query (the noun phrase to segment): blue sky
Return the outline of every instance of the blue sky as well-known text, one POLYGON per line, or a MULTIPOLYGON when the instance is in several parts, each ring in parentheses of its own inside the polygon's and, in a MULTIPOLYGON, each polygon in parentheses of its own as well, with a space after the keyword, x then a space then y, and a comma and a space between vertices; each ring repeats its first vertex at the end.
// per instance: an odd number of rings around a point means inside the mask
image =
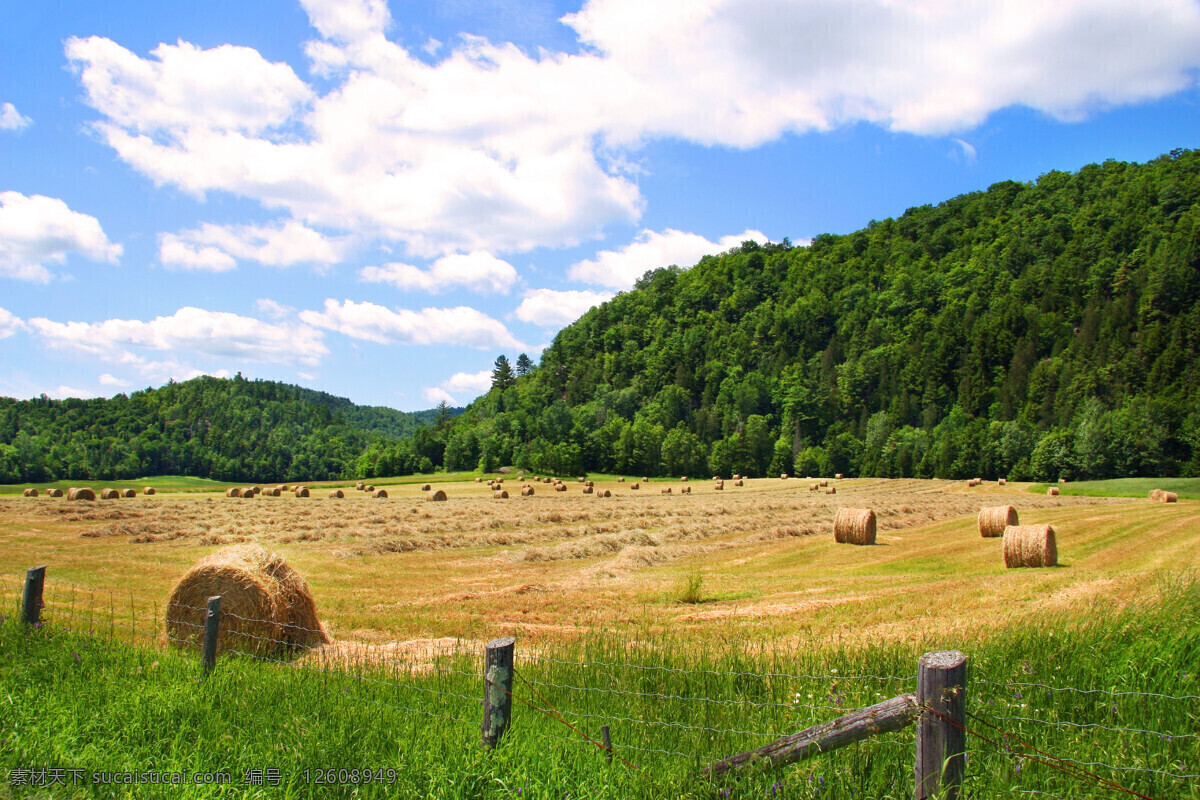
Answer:
POLYGON ((107 396, 206 373, 282 380, 405 410, 466 403, 483 390, 496 355, 538 354, 559 328, 655 266, 690 264, 748 238, 803 242, 822 232, 841 233, 1007 179, 1025 180, 1111 158, 1141 162, 1178 147, 1195 148, 1200 130, 1200 3, 1195 0, 985 0, 967 4, 938 0, 607 0, 568 3, 545 0, 319 0, 77 3, 0 1, 0 395, 107 396))

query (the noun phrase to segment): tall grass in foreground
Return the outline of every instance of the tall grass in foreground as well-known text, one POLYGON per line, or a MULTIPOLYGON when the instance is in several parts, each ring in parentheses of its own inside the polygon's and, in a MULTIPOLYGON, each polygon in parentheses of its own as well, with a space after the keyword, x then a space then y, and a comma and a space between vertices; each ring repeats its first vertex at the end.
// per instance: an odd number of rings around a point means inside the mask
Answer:
MULTIPOLYGON (((195 656, 121 641, 121 623, 90 617, 82 630, 66 630, 72 618, 48 608, 45 626, 28 632, 14 618, 19 585, 0 582, 5 620, 0 621, 0 797, 288 797, 907 798, 912 796, 913 728, 791 766, 708 783, 696 773, 714 760, 915 688, 916 645, 846 646, 816 643, 794 652, 743 641, 738 630, 700 650, 693 639, 601 636, 530 653, 518 643, 513 724, 496 752, 479 747, 481 654, 465 651, 409 667, 383 663, 367 650, 346 669, 312 659, 289 665, 229 656, 202 682, 195 656), (228 772, 230 785, 155 786, 70 785, 49 790, 11 785, 14 769, 72 768, 92 772, 147 771, 228 772), (610 725, 616 756, 611 767, 594 743, 601 725, 610 725), (250 770, 279 770, 279 786, 244 784, 250 770), (346 770, 335 785, 318 783, 318 770, 346 770), (355 770, 372 770, 372 781, 350 785, 355 770), (566 723, 528 707, 553 707, 566 723)), ((1155 798, 1200 798, 1200 678, 1199 587, 1188 577, 1164 585, 1154 600, 1120 608, 1098 608, 1088 617, 1001 632, 981 641, 946 641, 970 657, 969 726, 997 743, 969 735, 966 797, 1128 797, 1037 763, 1017 739, 1053 756, 1072 759, 1103 778, 1155 798)))

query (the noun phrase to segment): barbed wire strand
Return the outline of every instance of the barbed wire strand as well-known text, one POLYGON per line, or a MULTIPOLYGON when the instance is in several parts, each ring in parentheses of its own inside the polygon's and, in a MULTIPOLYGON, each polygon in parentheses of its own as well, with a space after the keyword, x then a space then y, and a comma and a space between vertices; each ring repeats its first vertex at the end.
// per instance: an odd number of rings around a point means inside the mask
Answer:
POLYGON ((1200 734, 1183 734, 1167 733, 1151 730, 1122 727, 1110 727, 1095 723, 1078 723, 1067 721, 1050 721, 1018 716, 1006 716, 992 715, 992 719, 1003 721, 1020 721, 1055 727, 1068 727, 1080 729, 1098 729, 1118 733, 1128 733, 1149 735, 1169 740, 1182 739, 1200 739, 1200 734))
POLYGON ((745 700, 734 700, 687 696, 650 692, 640 692, 627 690, 598 687, 584 687, 555 683, 547 681, 532 681, 535 685, 573 691, 592 692, 636 697, 710 703, 722 705, 740 705, 761 708, 806 708, 814 710, 826 710, 845 711, 847 706, 837 706, 813 705, 794 703, 760 702, 745 700))
POLYGON ((541 661, 562 665, 586 668, 595 666, 688 674, 700 674, 724 677, 756 677, 774 679, 780 678, 798 680, 865 680, 915 682, 916 676, 899 676, 864 674, 793 674, 789 673, 737 671, 728 672, 704 669, 687 669, 654 665, 645 665, 622 662, 590 661, 582 662, 571 661, 533 654, 520 654, 519 659, 534 661, 541 661))
POLYGON ((1081 694, 1102 694, 1115 697, 1139 697, 1161 699, 1176 701, 1189 701, 1200 700, 1200 695, 1172 695, 1150 692, 1120 691, 1093 689, 1082 689, 1074 687, 1056 687, 1040 683, 1008 682, 999 682, 976 678, 972 682, 1001 687, 1010 687, 1015 686, 1040 688, 1055 692, 1071 692, 1081 694))

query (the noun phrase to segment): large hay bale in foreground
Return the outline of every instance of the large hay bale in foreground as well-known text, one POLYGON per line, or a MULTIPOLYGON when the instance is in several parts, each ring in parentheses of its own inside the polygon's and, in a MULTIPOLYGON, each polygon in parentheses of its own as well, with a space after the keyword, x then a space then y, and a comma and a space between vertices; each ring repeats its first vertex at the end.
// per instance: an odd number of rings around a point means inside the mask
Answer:
POLYGON ((133 488, 128 488, 120 492, 124 498, 136 498, 136 492, 133 488))
POLYGON ((1052 485, 1047 491, 1047 496, 1059 496, 1060 492, 1058 487, 1052 485))
POLYGON ((67 496, 68 501, 95 501, 96 497, 95 492, 89 488, 69 488, 67 496))
POLYGON ((426 499, 430 502, 443 502, 448 500, 446 491, 439 489, 428 492, 426 499))
POLYGON ((234 487, 226 489, 225 496, 229 498, 241 498, 241 489, 234 487))
POLYGON ((329 499, 343 499, 344 495, 343 491, 339 489, 334 489, 329 492, 329 499))
POLYGON ((1163 500, 1164 490, 1156 488, 1150 491, 1148 495, 1148 499, 1155 502, 1162 502, 1163 500))
POLYGON ((381 488, 372 492, 372 497, 379 499, 387 499, 388 495, 387 491, 381 488))
POLYGON ((859 545, 874 545, 876 541, 876 515, 872 509, 840 508, 837 512, 834 525, 835 542, 859 545))
POLYGON ((1007 526, 1015 526, 1019 524, 1018 514, 1015 508, 1010 505, 1003 506, 982 508, 978 516, 978 528, 981 538, 1002 537, 1007 526))
POLYGON ((101 500, 115 500, 120 498, 120 493, 118 490, 111 488, 106 488, 101 491, 101 500))
POLYGON ((294 495, 299 498, 306 498, 310 497, 310 492, 308 488, 304 486, 297 486, 294 491, 294 495))
POLYGON ((1057 554, 1055 532, 1051 525, 1030 525, 1022 526, 1016 525, 1007 527, 1003 534, 1003 547, 1004 563, 1006 568, 1030 567, 1048 567, 1057 565, 1057 554))
POLYGON ((1175 503, 1178 501, 1178 497, 1177 493, 1173 492, 1163 492, 1162 502, 1167 503, 1175 503))
POLYGON ((46 491, 47 497, 58 498, 62 498, 64 495, 63 491, 59 488, 53 488, 46 491))
POLYGON ((143 494, 148 496, 152 496, 156 494, 156 491, 154 487, 143 487, 143 494))
POLYGON ((195 564, 174 587, 168 600, 165 625, 168 641, 178 647, 199 648, 202 642, 207 598, 221 595, 221 616, 218 649, 257 655, 281 655, 329 643, 329 638, 321 627, 313 597, 304 579, 279 556, 256 544, 241 544, 215 552, 195 564))

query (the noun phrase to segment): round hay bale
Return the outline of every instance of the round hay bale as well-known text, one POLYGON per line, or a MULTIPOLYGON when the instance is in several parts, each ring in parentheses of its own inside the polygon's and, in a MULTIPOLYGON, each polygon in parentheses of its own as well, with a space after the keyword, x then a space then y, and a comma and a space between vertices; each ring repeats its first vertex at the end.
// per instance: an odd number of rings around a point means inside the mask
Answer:
POLYGON ((554 491, 559 492, 563 492, 567 491, 566 485, 561 483, 556 483, 554 486, 554 491))
POLYGON ((664 487, 660 490, 662 494, 671 494, 672 492, 671 487, 664 487))
POLYGON ((330 490, 329 495, 328 495, 330 499, 343 499, 344 495, 343 491, 339 489, 330 490))
POLYGON ((681 476, 680 479, 681 482, 688 482, 689 478, 686 476, 681 476))
POLYGON ((639 482, 635 482, 630 485, 631 490, 639 490, 640 488, 640 484, 639 482))
POLYGON ((286 484, 282 484, 278 486, 280 487, 281 493, 291 491, 291 487, 286 484))
POLYGON ((618 477, 617 482, 620 483, 624 483, 626 479, 622 476, 623 477, 618 477))
POLYGON ((785 480, 787 480, 789 476, 788 475, 787 473, 784 473, 780 475, 780 479, 785 480))
POLYGON ((978 517, 978 528, 980 536, 985 538, 1002 537, 1007 526, 1015 526, 1019 524, 1018 514, 1015 508, 1010 505, 1002 506, 981 508, 978 517))
POLYGON ((836 473, 834 478, 839 480, 843 478, 843 473, 836 473))
POLYGON ((482 482, 482 477, 480 476, 481 477, 476 477, 473 482, 480 483, 482 482))
POLYGON ((973 479, 969 479, 966 483, 966 487, 971 488, 975 486, 974 481, 973 479))
POLYGON ((281 496, 281 490, 277 487, 273 487, 265 491, 266 494, 273 497, 277 497, 281 496))
POLYGON ((594 487, 585 485, 581 491, 585 494, 592 494, 594 491, 594 487))
POLYGON ((242 489, 242 497, 245 499, 253 499, 257 496, 252 487, 247 487, 242 489))
POLYGON ((225 496, 229 498, 241 498, 241 489, 236 487, 231 487, 226 490, 225 496))
POLYGON ((95 492, 89 488, 69 488, 67 495, 68 501, 95 501, 96 497, 95 492))
POLYGON ((262 488, 261 490, 261 486, 256 485, 250 488, 254 495, 256 495, 261 494, 262 488))
POLYGON ((148 496, 152 496, 156 494, 156 491, 154 487, 143 487, 143 494, 148 496))
POLYGON ((360 491, 364 490, 365 486, 365 481, 357 481, 355 487, 356 490, 360 491))
POLYGON ((1155 488, 1150 491, 1148 495, 1148 499, 1155 502, 1162 502, 1164 493, 1162 489, 1155 488))
POLYGON ((1047 496, 1059 496, 1060 492, 1058 487, 1054 486, 1047 489, 1047 496))
POLYGON ((611 498, 612 495, 610 490, 605 489, 597 493, 597 497, 611 498))
POLYGON ((723 481, 719 481, 714 484, 714 489, 719 491, 723 490, 724 486, 724 485, 723 481))
POLYGON ((587 480, 583 477, 577 477, 577 482, 583 484, 587 480))
POLYGON ((373 491, 371 497, 378 499, 387 499, 388 495, 387 491, 381 488, 373 491))
POLYGON ((689 486, 684 486, 683 488, 682 486, 680 493, 683 494, 690 494, 691 492, 691 487, 689 486))
POLYGON ((430 502, 442 502, 447 501, 447 493, 443 490, 439 489, 428 492, 426 499, 430 502))
POLYGON ((432 488, 430 484, 427 483, 422 485, 421 490, 426 492, 431 491, 432 488))
POLYGON ((375 488, 373 484, 368 484, 367 486, 366 484, 364 491, 369 492, 374 492, 375 488))
POLYGON ((47 497, 58 498, 62 498, 64 495, 63 491, 59 488, 53 488, 46 491, 47 497))
POLYGON ((714 475, 712 478, 713 481, 719 481, 721 480, 720 476, 714 475))
POLYGON ((496 490, 493 494, 494 499, 508 499, 509 495, 506 490, 500 489, 501 490, 496 490))
POLYGON ((304 486, 297 486, 294 491, 294 495, 299 498, 307 498, 310 496, 310 492, 308 488, 304 486))
POLYGON ((122 497, 127 498, 136 498, 136 490, 129 488, 125 488, 121 493, 122 497))
POLYGON ((739 487, 743 486, 743 480, 739 478, 734 481, 734 485, 735 487, 739 487))
POLYGON ((732 477, 734 481, 741 479, 743 475, 738 474, 734 474, 732 477))
POLYGON ((320 623, 312 594, 303 578, 279 556, 256 544, 241 544, 212 553, 187 571, 173 589, 168 600, 165 625, 168 639, 175 646, 198 649, 202 643, 207 598, 220 594, 222 615, 217 649, 259 655, 282 655, 328 643, 329 639, 320 623))
POLYGON ((587 481, 586 481, 585 485, 589 487, 594 487, 594 482, 590 480, 589 480, 587 481))
POLYGON ((521 491, 521 496, 535 496, 535 491, 532 486, 524 486, 521 491))
POLYGON ((1003 551, 1005 568, 1032 567, 1048 567, 1057 565, 1057 554, 1055 532, 1051 525, 1029 525, 1023 526, 1016 525, 1006 527, 1003 536, 1003 551))
POLYGON ((814 483, 810 485, 810 491, 818 491, 820 487, 818 483, 814 483))
POLYGON ((496 477, 495 482, 497 485, 501 485, 505 482, 503 478, 497 478, 496 477))
POLYGON ((821 488, 825 488, 828 487, 828 480, 822 480, 818 483, 821 488))
POLYGON ((120 493, 118 490, 110 488, 106 488, 101 491, 101 500, 115 500, 120 498, 120 493))
POLYGON ((1068 481, 1067 480, 1066 478, 1059 478, 1058 481, 1059 484, 1064 484, 1068 481))
POLYGON ((839 508, 835 517, 834 528, 835 542, 859 545, 874 545, 876 540, 876 515, 872 509, 839 508))
POLYGON ((998 486, 1006 486, 1007 482, 1005 478, 1002 478, 998 479, 998 486))
POLYGON ((23 497, 31 497, 38 495, 34 494, 35 490, 29 488, 23 489, 23 497))
POLYGON ((641 479, 641 482, 646 483, 647 483, 651 480, 647 477, 643 476, 641 479))
POLYGON ((1163 492, 1162 502, 1167 503, 1177 503, 1178 499, 1177 493, 1173 492, 1163 492))
POLYGON ((826 491, 827 494, 831 495, 836 494, 837 490, 836 487, 829 487, 826 491))

